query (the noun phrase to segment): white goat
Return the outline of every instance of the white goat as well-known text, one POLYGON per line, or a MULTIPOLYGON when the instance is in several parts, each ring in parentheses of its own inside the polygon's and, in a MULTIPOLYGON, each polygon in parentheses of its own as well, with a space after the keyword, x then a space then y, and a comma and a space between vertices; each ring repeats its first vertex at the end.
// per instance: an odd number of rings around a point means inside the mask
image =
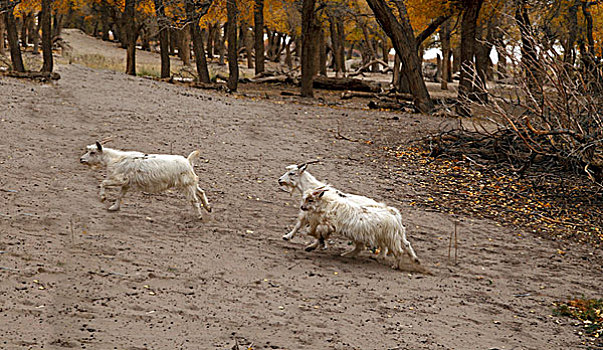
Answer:
MULTIPOLYGON (((317 162, 316 160, 298 165, 294 164, 286 167, 287 171, 277 180, 282 189, 293 194, 296 190, 303 196, 304 192, 310 189, 322 187, 327 187, 331 189, 342 198, 346 198, 350 201, 361 205, 381 207, 388 207, 383 203, 381 203, 367 197, 358 195, 344 193, 316 179, 310 172, 306 170, 308 164, 317 162)), ((306 247, 306 251, 312 251, 320 245, 326 248, 325 241, 325 237, 329 235, 328 227, 319 227, 309 233, 316 238, 316 241, 306 247)), ((291 240, 299 230, 309 224, 306 216, 306 212, 300 210, 295 227, 287 234, 283 235, 284 240, 291 240)), ((381 247, 379 256, 382 257, 387 254, 387 248, 381 247)))
POLYGON ((368 206, 362 205, 341 196, 328 187, 307 190, 304 194, 304 198, 301 210, 306 212, 306 217, 310 225, 310 231, 314 232, 319 226, 325 226, 329 228, 329 232, 340 234, 354 242, 356 247, 352 250, 344 253, 341 256, 356 256, 366 245, 386 248, 393 254, 396 260, 393 268, 399 268, 404 253, 408 254, 414 263, 420 263, 410 243, 407 239, 401 216, 397 209, 390 207, 368 206))
POLYGON ((80 158, 80 163, 96 168, 103 167, 107 169, 107 178, 101 182, 99 194, 102 202, 106 201, 105 189, 109 187, 120 187, 120 192, 115 203, 108 208, 109 211, 116 211, 120 209, 121 199, 130 188, 153 193, 163 191, 174 187, 184 192, 187 198, 197 210, 200 219, 202 219, 199 199, 200 195, 204 208, 211 213, 211 209, 204 191, 198 185, 199 178, 194 171, 192 161, 200 155, 198 150, 194 151, 186 158, 180 155, 148 154, 132 151, 124 151, 103 147, 99 141, 86 147, 87 152, 80 158))

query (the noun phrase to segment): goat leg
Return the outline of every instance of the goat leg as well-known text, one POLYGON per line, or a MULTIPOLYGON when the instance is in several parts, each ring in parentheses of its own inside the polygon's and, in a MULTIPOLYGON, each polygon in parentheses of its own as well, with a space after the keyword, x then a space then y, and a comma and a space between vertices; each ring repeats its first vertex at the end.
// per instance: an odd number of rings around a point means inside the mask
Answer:
POLYGON ((185 188, 185 193, 187 198, 191 203, 197 211, 199 220, 203 220, 200 201, 198 195, 197 197, 197 192, 198 192, 200 188, 196 185, 185 188))
POLYGON ((292 239, 302 226, 305 226, 307 223, 307 218, 305 214, 306 213, 300 212, 298 219, 295 226, 289 233, 282 236, 283 240, 288 240, 292 239))
POLYGON ((305 251, 308 252, 314 251, 318 246, 322 246, 326 248, 326 246, 325 241, 323 237, 320 237, 317 239, 311 244, 305 247, 305 251))
POLYGON ((117 199, 113 205, 108 208, 109 211, 118 211, 120 208, 121 201, 123 197, 126 193, 128 188, 126 187, 128 186, 122 186, 117 199))
POLYGON ((345 252, 340 255, 343 257, 353 257, 357 255, 363 250, 365 246, 364 244, 359 242, 355 242, 355 246, 353 250, 345 252))
POLYGON ((106 179, 101 182, 100 187, 99 194, 101 202, 104 202, 106 199, 105 190, 106 188, 115 187, 122 187, 122 191, 127 182, 124 181, 119 179, 115 179, 109 178, 111 179, 106 179))
POLYGON ((196 190, 200 197, 202 202, 203 202, 203 206, 207 212, 211 213, 212 209, 209 203, 204 190, 200 188, 197 184, 196 190))

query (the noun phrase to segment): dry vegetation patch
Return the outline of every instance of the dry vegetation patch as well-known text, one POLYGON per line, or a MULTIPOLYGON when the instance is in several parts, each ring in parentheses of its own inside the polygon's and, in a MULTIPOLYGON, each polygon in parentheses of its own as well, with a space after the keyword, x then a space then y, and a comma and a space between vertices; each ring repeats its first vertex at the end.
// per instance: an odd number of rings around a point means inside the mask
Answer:
POLYGON ((395 158, 402 171, 414 173, 418 179, 416 185, 428 195, 415 198, 411 205, 454 214, 466 214, 482 218, 492 219, 504 225, 515 225, 536 233, 540 233, 555 239, 573 239, 599 247, 603 241, 603 207, 601 203, 600 187, 579 176, 568 173, 556 173, 530 172, 520 175, 511 171, 502 163, 497 166, 482 166, 467 156, 461 158, 440 156, 436 157, 430 156, 431 152, 427 149, 415 146, 400 146, 385 149, 388 155, 395 158))
POLYGON ((588 345, 599 347, 603 347, 603 299, 582 299, 579 298, 557 303, 553 313, 558 316, 564 316, 572 318, 576 320, 575 326, 579 327, 580 330, 577 331, 579 335, 585 337, 585 343, 588 342, 588 345))

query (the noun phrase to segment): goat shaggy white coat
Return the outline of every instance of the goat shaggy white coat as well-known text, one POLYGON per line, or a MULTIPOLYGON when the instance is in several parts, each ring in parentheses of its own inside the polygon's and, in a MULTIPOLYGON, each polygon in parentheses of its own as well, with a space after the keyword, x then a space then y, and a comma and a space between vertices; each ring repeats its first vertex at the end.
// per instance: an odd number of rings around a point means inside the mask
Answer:
POLYGON ((120 187, 120 192, 116 201, 108 210, 115 211, 120 209, 121 200, 126 193, 130 189, 153 193, 160 192, 172 188, 181 190, 196 209, 201 220, 200 196, 203 206, 210 213, 211 209, 204 191, 198 185, 198 178, 193 169, 193 160, 199 156, 200 151, 194 151, 186 158, 179 155, 153 154, 146 154, 134 151, 124 151, 103 147, 98 141, 96 144, 87 146, 87 152, 80 158, 80 162, 94 168, 103 167, 107 172, 107 178, 101 182, 99 194, 101 202, 106 200, 105 189, 112 187, 120 187))
MULTIPOLYGON (((293 194, 297 190, 303 198, 304 192, 310 189, 321 188, 328 188, 332 190, 336 193, 350 201, 360 205, 380 207, 388 207, 386 205, 364 196, 344 193, 323 182, 316 179, 310 172, 306 170, 308 163, 303 163, 299 165, 293 164, 286 167, 287 172, 281 176, 278 180, 279 185, 285 190, 293 194)), ((309 233, 316 238, 316 241, 306 247, 306 251, 312 251, 320 245, 325 246, 325 238, 329 235, 329 231, 328 227, 318 227, 309 233)), ((289 240, 293 238, 298 231, 309 223, 306 217, 306 212, 300 210, 297 221, 294 228, 288 233, 283 236, 283 240, 289 240)), ((380 256, 387 254, 387 248, 380 248, 380 256)))
POLYGON ((315 231, 320 226, 326 226, 330 231, 347 237, 355 243, 355 248, 343 254, 345 256, 356 256, 366 245, 386 248, 394 255, 396 261, 393 268, 399 268, 405 252, 416 264, 420 263, 412 247, 406 237, 406 231, 402 223, 401 215, 398 210, 392 207, 365 206, 351 201, 328 188, 308 189, 304 194, 304 199, 301 209, 306 212, 311 232, 315 231))

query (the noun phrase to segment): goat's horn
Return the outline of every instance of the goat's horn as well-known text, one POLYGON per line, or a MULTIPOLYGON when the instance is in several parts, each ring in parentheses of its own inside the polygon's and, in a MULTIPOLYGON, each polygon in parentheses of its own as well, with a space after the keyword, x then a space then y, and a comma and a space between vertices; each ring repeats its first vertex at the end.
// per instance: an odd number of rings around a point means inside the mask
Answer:
POLYGON ((114 138, 110 136, 108 137, 103 138, 100 142, 100 144, 104 145, 105 144, 112 141, 113 139, 114 138))
POLYGON ((310 164, 319 163, 321 161, 317 159, 313 160, 307 161, 304 163, 302 164, 307 164, 305 165, 310 164))

